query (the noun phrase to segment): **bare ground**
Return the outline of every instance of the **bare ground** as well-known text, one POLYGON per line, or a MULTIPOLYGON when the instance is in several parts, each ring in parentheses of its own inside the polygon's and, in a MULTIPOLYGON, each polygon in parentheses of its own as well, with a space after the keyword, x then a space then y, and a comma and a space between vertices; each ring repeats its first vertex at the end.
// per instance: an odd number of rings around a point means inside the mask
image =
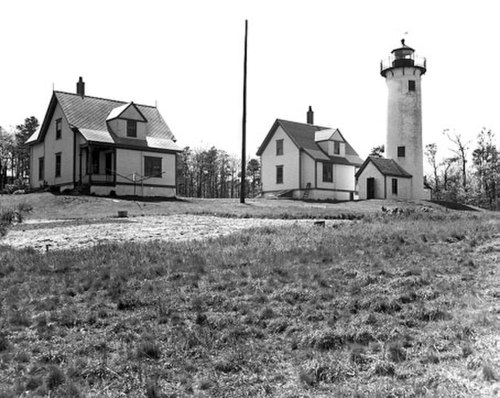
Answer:
MULTIPOLYGON (((287 225, 295 223, 309 223, 312 227, 315 222, 308 220, 254 219, 250 218, 224 218, 212 216, 188 215, 154 216, 135 217, 130 219, 110 219, 77 221, 73 220, 30 220, 25 224, 19 224, 4 237, 0 242, 2 244, 17 248, 31 247, 37 250, 72 249, 78 249, 100 244, 126 242, 142 242, 155 240, 166 241, 176 241, 214 238, 230 234, 246 228, 287 225)), ((326 225, 344 222, 339 220, 327 220, 326 225)))

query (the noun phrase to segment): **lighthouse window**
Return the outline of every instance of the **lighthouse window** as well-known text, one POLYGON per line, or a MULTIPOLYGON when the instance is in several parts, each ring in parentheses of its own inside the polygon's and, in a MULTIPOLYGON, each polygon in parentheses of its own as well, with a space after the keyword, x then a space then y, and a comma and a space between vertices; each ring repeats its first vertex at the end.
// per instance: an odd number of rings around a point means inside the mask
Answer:
POLYGON ((415 80, 409 80, 408 83, 408 90, 411 91, 415 91, 416 89, 416 85, 415 80))
POLYGON ((397 149, 397 156, 400 157, 405 157, 405 146, 398 146, 397 149))

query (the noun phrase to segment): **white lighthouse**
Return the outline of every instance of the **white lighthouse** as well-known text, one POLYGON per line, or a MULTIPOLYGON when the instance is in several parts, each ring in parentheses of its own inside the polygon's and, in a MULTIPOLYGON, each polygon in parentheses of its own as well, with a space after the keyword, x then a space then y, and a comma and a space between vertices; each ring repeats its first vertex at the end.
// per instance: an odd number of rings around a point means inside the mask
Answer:
POLYGON ((414 49, 406 45, 404 39, 401 40, 402 46, 393 50, 388 58, 381 61, 381 74, 386 80, 388 92, 387 130, 385 152, 386 158, 394 160, 407 172, 411 175, 411 199, 423 199, 429 196, 424 193, 422 127, 421 86, 421 77, 426 73, 426 58, 416 56, 414 49))

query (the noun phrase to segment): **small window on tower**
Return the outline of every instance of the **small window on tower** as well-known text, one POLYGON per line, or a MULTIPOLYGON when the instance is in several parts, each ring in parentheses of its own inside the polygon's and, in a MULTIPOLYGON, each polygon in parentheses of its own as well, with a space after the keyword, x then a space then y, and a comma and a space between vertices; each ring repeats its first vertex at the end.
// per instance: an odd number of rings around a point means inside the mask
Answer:
POLYGON ((408 90, 411 91, 415 91, 416 89, 416 84, 415 80, 409 80, 408 83, 408 90))
POLYGON ((405 157, 405 146, 398 146, 397 149, 397 156, 400 157, 405 157))

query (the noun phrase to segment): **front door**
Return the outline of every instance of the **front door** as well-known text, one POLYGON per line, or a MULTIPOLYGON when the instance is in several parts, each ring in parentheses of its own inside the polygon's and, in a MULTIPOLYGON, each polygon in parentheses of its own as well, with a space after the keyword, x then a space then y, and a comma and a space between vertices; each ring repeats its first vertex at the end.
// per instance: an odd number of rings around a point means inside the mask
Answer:
POLYGON ((367 178, 367 199, 374 199, 375 197, 375 178, 371 177, 372 178, 367 178))

